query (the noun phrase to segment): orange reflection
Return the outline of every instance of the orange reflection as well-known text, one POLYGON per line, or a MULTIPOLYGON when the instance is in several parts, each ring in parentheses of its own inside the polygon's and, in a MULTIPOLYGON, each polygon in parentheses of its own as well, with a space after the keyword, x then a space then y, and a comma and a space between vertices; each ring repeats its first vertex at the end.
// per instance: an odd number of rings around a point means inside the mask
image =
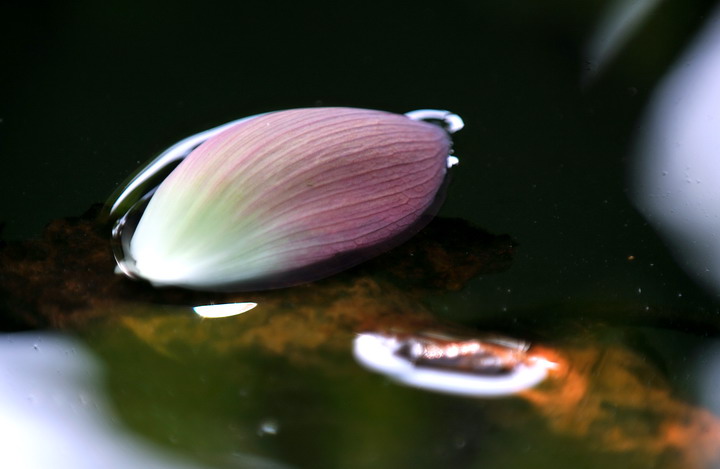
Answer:
MULTIPOLYGON (((556 432, 593 442, 597 450, 616 452, 631 452, 664 462, 663 467, 696 468, 704 467, 720 461, 720 419, 709 411, 690 405, 674 396, 670 385, 644 358, 618 346, 602 349, 578 348, 563 351, 568 364, 554 369, 550 379, 537 388, 525 391, 520 395, 531 402, 548 421, 549 426, 556 432)), ((557 353, 547 350, 537 354, 550 353, 557 359, 557 353)))

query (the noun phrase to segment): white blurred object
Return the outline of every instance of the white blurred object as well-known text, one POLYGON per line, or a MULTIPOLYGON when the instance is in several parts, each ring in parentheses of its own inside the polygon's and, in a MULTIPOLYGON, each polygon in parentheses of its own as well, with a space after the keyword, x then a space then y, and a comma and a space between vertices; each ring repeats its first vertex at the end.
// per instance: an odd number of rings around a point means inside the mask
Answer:
POLYGON ((643 123, 632 176, 632 196, 638 208, 669 243, 679 263, 692 275, 715 291, 720 293, 720 8, 707 22, 704 29, 656 90, 643 123))
MULTIPOLYGON (((183 461, 177 456, 155 447, 137 438, 121 427, 102 394, 102 371, 99 365, 81 344, 66 336, 43 333, 0 334, 0 467, 11 469, 195 469, 202 467, 183 461)), ((280 468, 277 464, 254 456, 238 455, 239 461, 252 463, 246 467, 267 468, 280 468)))

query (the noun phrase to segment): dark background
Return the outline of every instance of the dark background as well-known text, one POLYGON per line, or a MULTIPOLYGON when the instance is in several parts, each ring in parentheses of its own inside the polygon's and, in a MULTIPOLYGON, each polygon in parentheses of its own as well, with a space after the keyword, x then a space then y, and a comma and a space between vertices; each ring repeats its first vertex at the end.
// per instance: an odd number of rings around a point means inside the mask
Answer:
POLYGON ((123 180, 144 161, 181 138, 233 119, 270 110, 321 105, 366 107, 401 112, 421 108, 449 109, 463 117, 467 127, 454 138, 460 161, 441 215, 463 217, 492 232, 511 234, 521 245, 514 266, 504 274, 476 280, 468 289, 441 299, 437 313, 468 321, 480 314, 514 316, 548 315, 569 305, 618 305, 641 312, 646 307, 715 312, 715 300, 696 287, 676 266, 663 244, 627 199, 627 162, 642 111, 654 87, 695 34, 714 2, 663 1, 600 76, 589 83, 582 78, 597 64, 588 63, 584 50, 607 2, 559 0, 417 2, 191 2, 165 1, 139 2, 101 1, 4 3, 0 10, 2 75, 0 85, 0 220, 5 222, 4 239, 35 236, 50 219, 81 214, 91 203, 104 201, 123 180))

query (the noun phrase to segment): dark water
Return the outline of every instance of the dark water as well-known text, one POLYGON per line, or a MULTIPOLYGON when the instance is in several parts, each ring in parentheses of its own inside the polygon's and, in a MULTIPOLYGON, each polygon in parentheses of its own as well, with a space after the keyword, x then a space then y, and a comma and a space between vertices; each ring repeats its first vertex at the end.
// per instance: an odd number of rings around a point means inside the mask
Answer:
MULTIPOLYGON (((178 139, 236 118, 270 110, 315 106, 353 106, 401 112, 422 108, 449 109, 463 117, 466 127, 453 138, 459 159, 441 216, 464 218, 493 233, 510 235, 519 245, 510 270, 473 279, 463 290, 429 295, 421 302, 436 318, 483 330, 494 330, 555 345, 591 384, 583 400, 556 407, 538 397, 484 400, 454 397, 398 386, 357 366, 350 353, 349 332, 331 345, 309 346, 312 328, 302 329, 279 350, 261 338, 228 348, 203 344, 194 333, 221 344, 207 320, 182 324, 145 321, 148 306, 124 305, 129 321, 83 328, 62 351, 86 347, 99 367, 97 388, 112 410, 114 430, 172 458, 169 467, 487 467, 716 467, 720 404, 708 391, 717 383, 718 290, 695 275, 633 204, 636 143, 655 92, 711 17, 714 2, 657 2, 610 58, 591 56, 587 50, 612 2, 554 2, 417 2, 403 7, 380 3, 221 2, 210 5, 178 2, 78 2, 1 6, 3 68, 0 113, 0 215, 6 241, 36 236, 49 220, 83 213, 92 203, 103 201, 137 166, 178 139)), ((290 311, 303 305, 287 304, 272 311, 290 311)), ((558 390, 557 401, 572 402, 558 390)))

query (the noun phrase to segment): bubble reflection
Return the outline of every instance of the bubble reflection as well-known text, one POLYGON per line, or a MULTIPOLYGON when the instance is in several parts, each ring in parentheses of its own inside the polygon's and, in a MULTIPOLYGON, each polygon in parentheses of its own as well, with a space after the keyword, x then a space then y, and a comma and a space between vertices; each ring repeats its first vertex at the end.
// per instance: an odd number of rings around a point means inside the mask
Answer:
POLYGON ((354 343, 354 356, 362 366, 385 375, 397 382, 413 387, 449 394, 482 397, 497 397, 511 395, 532 387, 543 381, 556 364, 541 356, 530 352, 528 343, 511 339, 458 339, 432 334, 402 335, 373 333, 363 333, 356 337, 354 343))

